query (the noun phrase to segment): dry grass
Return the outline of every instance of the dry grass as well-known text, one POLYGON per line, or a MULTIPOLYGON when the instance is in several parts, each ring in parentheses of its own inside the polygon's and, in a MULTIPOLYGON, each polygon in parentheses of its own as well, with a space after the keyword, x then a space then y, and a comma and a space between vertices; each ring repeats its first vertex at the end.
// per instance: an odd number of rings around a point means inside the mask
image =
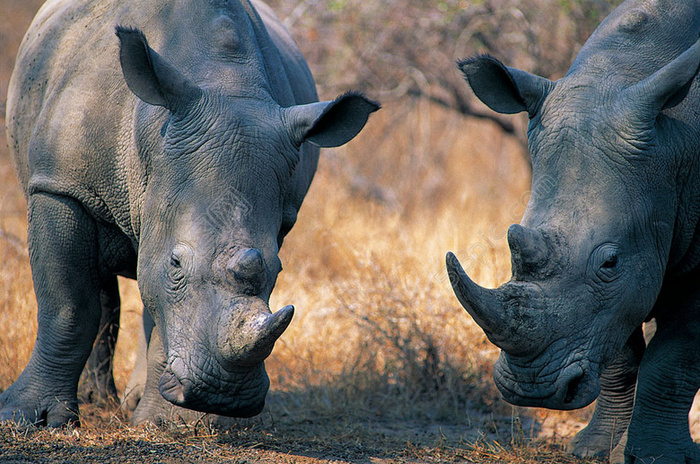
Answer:
MULTIPOLYGON (((453 115, 430 107, 421 121, 416 121, 419 110, 407 101, 389 104, 354 144, 326 156, 299 219, 299 228, 293 231, 281 254, 287 270, 281 276, 273 299, 281 305, 290 301, 298 306, 297 320, 280 342, 269 365, 274 380, 309 392, 309 387, 357 389, 353 396, 361 398, 363 391, 371 391, 386 412, 393 399, 400 399, 399 414, 406 414, 406 408, 419 408, 423 399, 452 411, 456 401, 472 400, 468 391, 477 385, 482 404, 495 394, 479 378, 489 375, 489 362, 496 353, 456 302, 444 270, 444 253, 449 249, 466 253, 468 244, 484 241, 479 235, 500 221, 509 222, 495 214, 495 202, 513 203, 527 187, 527 168, 514 144, 503 153, 501 166, 483 156, 473 157, 471 147, 485 146, 500 138, 499 132, 485 125, 467 131, 457 125, 449 129, 453 115), (520 180, 512 182, 512 194, 491 188, 488 181, 498 174, 493 169, 520 173, 520 180), (419 122, 427 122, 443 129, 425 135, 431 140, 409 140, 419 122), (479 199, 496 196, 493 203, 479 199), (375 142, 386 138, 386 146, 375 142), (427 191, 426 198, 416 192, 427 191)), ((480 282, 490 286, 507 278, 509 257, 503 240, 491 240, 483 257, 484 265, 474 269, 480 282)), ((429 413, 441 417, 439 409, 429 413)))
POLYGON ((533 464, 545 462, 551 464, 573 464, 585 462, 565 455, 555 445, 540 443, 525 447, 504 446, 496 442, 484 442, 449 444, 439 439, 429 445, 416 444, 410 441, 399 441, 391 437, 368 430, 353 430, 344 434, 329 434, 313 437, 306 433, 271 433, 258 427, 238 427, 223 431, 200 426, 172 426, 168 428, 145 427, 134 429, 114 419, 102 429, 93 428, 85 429, 21 430, 9 424, 0 425, 0 457, 4 463, 34 463, 137 462, 146 464, 219 463, 313 464, 332 463, 413 464, 422 463, 467 463, 494 464, 498 463, 533 464))
MULTIPOLYGON (((570 435, 589 412, 569 414, 516 409, 502 403, 489 374, 497 352, 465 313, 452 293, 444 268, 445 252, 454 251, 479 283, 492 287, 508 279, 511 270, 504 231, 523 214, 530 174, 518 142, 489 123, 469 120, 420 100, 389 101, 358 138, 343 148, 324 152, 316 178, 295 227, 284 244, 281 257, 285 267, 272 298, 273 309, 292 302, 297 308, 295 319, 266 364, 273 384, 267 408, 258 418, 240 421, 231 430, 215 431, 203 422, 161 429, 128 427, 119 412, 84 406, 82 430, 24 430, 11 425, 0 426, 0 462, 176 462, 463 462, 578 463, 560 452, 561 436, 570 435)), ((3 132, 0 142, 0 281, 0 392, 9 386, 20 373, 30 355, 36 330, 36 308, 26 250, 26 206, 13 172, 3 132)), ((122 279, 122 329, 117 347, 115 374, 118 389, 123 390, 134 360, 135 333, 141 308, 135 284, 122 279)), ((0 82, 4 93, 14 52, 38 2, 14 0, 0 4, 0 17, 7 18, 0 32, 0 82)))

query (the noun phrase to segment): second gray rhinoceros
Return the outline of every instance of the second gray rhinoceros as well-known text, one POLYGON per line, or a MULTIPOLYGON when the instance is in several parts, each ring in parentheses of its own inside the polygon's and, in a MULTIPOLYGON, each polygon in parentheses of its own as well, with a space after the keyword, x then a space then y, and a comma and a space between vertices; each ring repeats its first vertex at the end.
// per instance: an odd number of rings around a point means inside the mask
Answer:
POLYGON ((512 225, 508 232, 513 272, 511 281, 494 290, 475 285, 451 253, 446 263, 457 298, 502 352, 494 368, 494 379, 505 399, 513 404, 561 409, 581 408, 599 397, 590 425, 572 441, 575 454, 605 456, 627 430, 626 463, 700 463, 700 454, 689 433, 688 413, 700 383, 700 86, 697 75, 700 62, 700 3, 696 0, 627 0, 605 19, 581 50, 567 74, 556 82, 508 67, 488 55, 466 60, 460 66, 476 95, 493 110, 503 113, 529 113, 528 139, 533 169, 532 194, 520 225, 512 225), (645 347, 641 326, 655 317, 657 333, 645 347))
MULTIPOLYGON (((38 335, 30 360, 18 379, 0 397, 0 417, 54 426, 78 420, 77 383, 99 330, 101 314, 107 322, 119 305, 117 274, 137 279, 145 308, 156 322, 149 355, 149 374, 158 373, 154 384, 165 399, 178 406, 230 416, 251 416, 261 411, 269 384, 263 362, 292 318, 291 305, 271 314, 267 303, 281 267, 278 250, 293 224, 316 169, 319 147, 339 146, 354 138, 378 105, 357 94, 346 94, 333 101, 318 103, 314 82, 299 50, 270 9, 258 0, 145 0, 133 3, 116 0, 49 0, 40 10, 23 40, 9 88, 7 115, 9 142, 28 203, 28 237, 32 272, 38 304, 38 335)), ((149 410, 139 412, 141 418, 149 418, 149 410)))

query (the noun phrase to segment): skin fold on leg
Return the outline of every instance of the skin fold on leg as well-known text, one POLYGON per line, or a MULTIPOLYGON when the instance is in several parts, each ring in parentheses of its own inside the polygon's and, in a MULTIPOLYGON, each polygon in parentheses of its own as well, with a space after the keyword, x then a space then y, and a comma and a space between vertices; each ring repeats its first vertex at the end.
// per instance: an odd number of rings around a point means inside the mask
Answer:
POLYGON ((671 297, 661 297, 659 306, 666 309, 657 316, 657 330, 647 349, 641 364, 633 414, 629 427, 625 463, 630 464, 641 464, 653 462, 657 464, 700 464, 700 451, 690 436, 688 414, 700 384, 700 321, 696 320, 700 308, 700 290, 687 291, 697 287, 697 280, 690 279, 695 283, 684 291, 676 289, 665 293, 671 297))

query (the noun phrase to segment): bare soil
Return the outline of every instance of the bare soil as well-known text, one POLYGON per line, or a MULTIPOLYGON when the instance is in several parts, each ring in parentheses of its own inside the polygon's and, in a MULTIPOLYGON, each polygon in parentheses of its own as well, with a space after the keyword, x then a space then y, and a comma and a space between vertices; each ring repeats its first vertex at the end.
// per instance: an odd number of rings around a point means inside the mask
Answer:
POLYGON ((218 429, 207 425, 206 420, 193 424, 171 424, 163 427, 147 426, 135 428, 126 426, 119 412, 87 406, 83 411, 83 427, 54 429, 21 428, 13 424, 0 424, 0 463, 147 463, 171 464, 194 463, 294 463, 298 464, 357 463, 387 464, 392 463, 536 463, 569 464, 586 462, 565 454, 560 439, 537 441, 524 440, 503 445, 494 440, 480 439, 469 441, 460 437, 458 428, 412 423, 348 423, 327 420, 312 424, 297 424, 289 420, 277 425, 270 414, 264 413, 259 418, 242 421, 228 428, 218 429))

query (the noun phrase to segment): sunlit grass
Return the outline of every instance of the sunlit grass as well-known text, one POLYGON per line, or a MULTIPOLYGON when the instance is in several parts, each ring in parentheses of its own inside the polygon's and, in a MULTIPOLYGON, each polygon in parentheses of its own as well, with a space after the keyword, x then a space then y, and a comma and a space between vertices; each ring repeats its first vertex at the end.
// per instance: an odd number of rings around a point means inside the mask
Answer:
POLYGON ((490 382, 491 364, 498 353, 457 303, 444 270, 444 255, 449 249, 475 261, 472 271, 479 282, 493 287, 509 277, 509 255, 502 231, 514 220, 499 213, 498 202, 517 205, 523 192, 527 190, 528 168, 518 145, 484 123, 471 123, 435 107, 425 116, 410 102, 389 103, 353 144, 325 156, 296 226, 283 247, 282 257, 285 268, 273 296, 273 308, 292 302, 298 307, 295 321, 282 338, 268 364, 275 389, 308 391, 325 397, 325 404, 332 408, 331 394, 353 404, 354 413, 429 419, 466 420, 466 409, 492 405, 498 396, 490 382), (425 140, 413 140, 421 123, 441 129, 422 133, 425 140), (412 111, 399 119, 396 113, 407 108, 412 111), (509 181, 496 181, 507 172, 509 181), (430 191, 426 198, 419 194, 422 190, 430 191))

